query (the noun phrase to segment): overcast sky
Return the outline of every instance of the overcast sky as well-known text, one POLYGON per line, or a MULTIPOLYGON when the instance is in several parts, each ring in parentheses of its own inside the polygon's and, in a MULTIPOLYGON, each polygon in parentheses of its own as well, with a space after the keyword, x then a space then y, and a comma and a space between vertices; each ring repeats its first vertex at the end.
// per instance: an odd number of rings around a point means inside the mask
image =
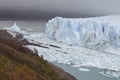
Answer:
POLYGON ((17 14, 26 16, 28 15, 32 16, 37 15, 38 17, 38 15, 42 17, 52 17, 56 16, 73 17, 83 17, 96 16, 107 15, 116 14, 120 14, 120 0, 0 0, 0 12, 1 10, 0 16, 11 15, 17 15, 17 14), (9 13, 10 11, 10 15, 9 13))

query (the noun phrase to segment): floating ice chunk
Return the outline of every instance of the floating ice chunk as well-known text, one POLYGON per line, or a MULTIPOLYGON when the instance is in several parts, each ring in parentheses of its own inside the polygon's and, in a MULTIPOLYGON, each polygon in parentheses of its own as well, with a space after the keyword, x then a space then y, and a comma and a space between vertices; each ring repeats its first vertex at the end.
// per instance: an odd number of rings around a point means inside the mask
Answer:
POLYGON ((85 71, 89 72, 90 70, 86 68, 79 68, 80 71, 85 71))
POLYGON ((107 69, 99 73, 100 74, 108 77, 112 77, 119 78, 120 76, 120 71, 116 71, 107 69))

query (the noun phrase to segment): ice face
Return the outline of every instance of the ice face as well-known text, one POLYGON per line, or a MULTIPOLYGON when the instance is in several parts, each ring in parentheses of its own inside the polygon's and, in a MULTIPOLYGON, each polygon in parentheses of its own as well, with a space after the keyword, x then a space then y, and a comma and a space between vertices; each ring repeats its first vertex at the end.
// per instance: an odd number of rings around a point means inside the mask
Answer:
POLYGON ((104 46, 110 44, 108 45, 119 47, 120 45, 120 16, 116 15, 117 16, 106 16, 102 17, 86 18, 75 19, 67 18, 57 17, 50 20, 48 22, 46 25, 46 29, 45 32, 49 38, 57 41, 60 42, 66 43, 70 45, 77 45, 90 48, 94 48, 96 49, 104 46))

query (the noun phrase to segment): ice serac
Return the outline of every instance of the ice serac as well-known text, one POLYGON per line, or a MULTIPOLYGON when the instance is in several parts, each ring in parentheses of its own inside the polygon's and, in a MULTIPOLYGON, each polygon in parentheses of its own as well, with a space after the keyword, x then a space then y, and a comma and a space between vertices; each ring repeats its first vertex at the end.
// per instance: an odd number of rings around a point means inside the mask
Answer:
POLYGON ((56 17, 48 21, 47 25, 46 23, 46 28, 45 32, 49 38, 57 41, 60 42, 66 43, 70 45, 77 45, 86 47, 95 49, 107 47, 105 46, 107 45, 116 47, 120 47, 120 16, 118 15, 114 15, 116 16, 105 16, 101 17, 85 18, 68 18, 56 17))

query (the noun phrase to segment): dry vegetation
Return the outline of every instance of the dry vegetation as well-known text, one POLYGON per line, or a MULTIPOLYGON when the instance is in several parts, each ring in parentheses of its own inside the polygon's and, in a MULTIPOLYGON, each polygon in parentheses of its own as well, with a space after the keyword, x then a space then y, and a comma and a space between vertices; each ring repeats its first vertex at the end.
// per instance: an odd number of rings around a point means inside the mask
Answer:
POLYGON ((69 79, 61 78, 61 75, 55 70, 54 69, 52 65, 47 62, 47 61, 42 58, 44 57, 40 57, 36 54, 35 54, 27 48, 21 46, 25 43, 21 42, 19 42, 5 31, 0 31, 0 80, 75 80, 73 79, 69 79))

